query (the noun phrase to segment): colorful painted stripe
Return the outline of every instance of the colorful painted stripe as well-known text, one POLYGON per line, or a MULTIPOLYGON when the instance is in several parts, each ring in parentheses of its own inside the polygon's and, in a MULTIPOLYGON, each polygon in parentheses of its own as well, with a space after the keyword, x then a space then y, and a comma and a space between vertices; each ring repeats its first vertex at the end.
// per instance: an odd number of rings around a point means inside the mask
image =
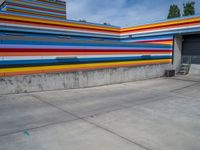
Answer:
POLYGON ((80 58, 76 57, 60 58, 59 57, 55 59, 47 59, 29 60, 6 60, 0 61, 0 68, 18 67, 33 66, 39 66, 52 65, 75 64, 81 64, 90 63, 105 62, 109 62, 126 61, 143 60, 149 60, 166 59, 171 59, 171 55, 166 56, 166 55, 155 56, 145 55, 141 55, 143 56, 139 56, 115 57, 108 57, 90 58, 80 58))
POLYGON ((50 38, 40 37, 40 35, 34 37, 27 34, 23 36, 9 35, 3 34, 0 38, 1 42, 0 49, 0 71, 2 76, 6 76, 24 74, 41 73, 67 71, 87 70, 108 68, 123 67, 146 65, 164 63, 170 63, 172 60, 172 45, 157 44, 153 44, 117 42, 105 41, 83 40, 62 39, 56 38, 50 38))
POLYGON ((157 64, 165 64, 170 63, 173 61, 170 59, 164 59, 159 60, 146 60, 140 61, 116 62, 100 63, 82 64, 68 65, 50 66, 32 67, 14 68, 6 68, 0 69, 0 76, 12 76, 19 75, 32 74, 56 72, 68 72, 84 70, 92 70, 109 68, 128 67, 139 66, 157 64))
POLYGON ((131 37, 122 39, 121 41, 124 42, 139 43, 147 43, 156 44, 167 45, 171 45, 172 47, 173 43, 173 36, 171 35, 163 35, 161 36, 151 36, 143 37, 133 38, 131 37))
POLYGON ((19 16, 3 13, 5 14, 0 14, 1 25, 5 26, 8 28, 10 26, 17 28, 23 27, 25 29, 40 29, 40 30, 36 30, 33 32, 37 32, 41 30, 48 30, 51 32, 56 31, 70 32, 79 33, 77 34, 82 33, 86 36, 90 35, 91 36, 94 34, 100 34, 106 36, 118 36, 120 40, 120 38, 128 38, 130 34, 132 36, 133 34, 136 39, 139 35, 144 37, 150 34, 158 35, 163 34, 168 34, 181 33, 190 32, 194 30, 200 30, 200 17, 197 16, 189 18, 185 18, 178 20, 172 21, 168 21, 154 24, 146 25, 141 27, 123 28, 119 28, 111 26, 107 26, 91 24, 74 22, 60 21, 54 21, 50 20, 26 17, 19 16))

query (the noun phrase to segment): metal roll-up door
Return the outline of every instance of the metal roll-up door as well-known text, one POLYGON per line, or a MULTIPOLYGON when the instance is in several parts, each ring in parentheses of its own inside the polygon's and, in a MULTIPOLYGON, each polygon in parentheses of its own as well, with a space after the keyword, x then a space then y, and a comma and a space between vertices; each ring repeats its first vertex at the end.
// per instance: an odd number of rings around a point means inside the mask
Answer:
POLYGON ((183 50, 182 52, 183 56, 200 56, 200 34, 196 34, 198 35, 189 35, 183 36, 183 50))

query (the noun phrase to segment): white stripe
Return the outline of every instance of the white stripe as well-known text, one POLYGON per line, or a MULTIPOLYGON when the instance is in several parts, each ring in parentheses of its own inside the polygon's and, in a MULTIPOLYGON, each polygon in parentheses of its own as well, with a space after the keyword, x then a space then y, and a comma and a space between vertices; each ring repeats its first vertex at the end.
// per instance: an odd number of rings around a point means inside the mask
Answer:
POLYGON ((171 28, 156 30, 147 31, 133 32, 131 34, 131 32, 123 34, 106 33, 102 33, 103 31, 100 32, 96 31, 97 32, 91 31, 82 31, 80 30, 77 32, 77 30, 68 29, 58 28, 42 27, 33 26, 29 25, 21 25, 5 23, 0 23, 0 25, 6 26, 17 27, 29 28, 36 29, 45 29, 57 31, 72 31, 77 33, 85 33, 89 34, 87 33, 106 35, 113 35, 120 36, 118 35, 122 36, 131 35, 129 34, 135 35, 143 33, 152 33, 156 32, 171 31, 179 29, 188 29, 193 28, 200 27, 200 25, 191 26, 179 27, 175 28, 171 28))
POLYGON ((29 45, 13 44, 2 44, 1 43, 0 48, 32 48, 47 49, 45 48, 52 49, 56 49, 54 48, 63 49, 84 49, 82 50, 87 49, 95 49, 102 50, 106 49, 115 50, 121 49, 136 50, 145 49, 149 50, 153 49, 164 50, 168 50, 171 48, 160 48, 155 47, 149 48, 147 44, 147 47, 129 47, 131 46, 127 47, 126 46, 122 47, 114 47, 98 46, 64 46, 48 45, 29 45))
MULTIPOLYGON (((82 55, 84 56, 79 55, 73 56, 74 55, 68 56, 70 55, 64 56, 14 56, 0 57, 0 60, 31 60, 46 59, 50 59, 65 58, 101 58, 116 57, 116 58, 121 57, 129 57, 140 56, 144 56, 145 54, 143 55, 82 55)), ((151 54, 151 56, 172 56, 172 54, 151 54)), ((146 55, 150 56, 147 54, 146 54, 146 55)))
POLYGON ((126 42, 144 42, 142 41, 147 42, 156 42, 160 40, 173 40, 173 38, 169 39, 170 38, 162 38, 158 39, 138 39, 140 40, 134 39, 126 39, 121 41, 126 42))
POLYGON ((27 25, 19 24, 21 25, 16 24, 4 23, 0 23, 0 25, 5 26, 18 27, 22 28, 37 29, 45 29, 57 31, 66 31, 64 32, 68 31, 72 31, 77 33, 84 33, 90 34, 91 33, 95 34, 108 35, 115 35, 119 36, 119 34, 114 34, 112 33, 113 34, 107 33, 103 33, 103 31, 99 32, 101 31, 86 31, 78 30, 79 31, 77 32, 77 30, 74 30, 65 28, 66 29, 60 28, 54 28, 46 27, 42 27, 27 25))
POLYGON ((159 38, 153 38, 149 37, 147 40, 147 38, 143 38, 137 39, 138 38, 134 39, 135 38, 129 39, 123 39, 120 41, 127 42, 127 41, 134 42, 145 41, 149 42, 147 41, 152 41, 165 40, 173 40, 173 37, 169 37, 171 38, 167 37, 163 38, 165 37, 161 38, 157 37, 159 38))
POLYGON ((200 25, 195 25, 193 26, 188 26, 182 27, 172 28, 164 29, 156 30, 148 31, 134 32, 131 33, 131 32, 124 34, 120 34, 121 36, 130 35, 130 34, 135 35, 143 33, 151 33, 158 32, 169 31, 173 31, 179 29, 187 29, 200 27, 200 25))

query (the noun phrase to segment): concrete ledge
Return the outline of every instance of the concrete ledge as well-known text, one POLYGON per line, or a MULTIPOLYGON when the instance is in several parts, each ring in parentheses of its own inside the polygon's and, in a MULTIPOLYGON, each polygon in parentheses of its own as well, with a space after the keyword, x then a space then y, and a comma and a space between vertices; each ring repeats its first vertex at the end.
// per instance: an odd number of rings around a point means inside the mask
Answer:
POLYGON ((169 66, 168 64, 163 64, 161 65, 151 65, 139 67, 118 68, 112 69, 104 69, 88 71, 68 72, 59 73, 45 74, 29 75, 25 75, 10 77, 1 77, 0 80, 0 94, 21 93, 41 91, 58 90, 68 89, 81 88, 106 85, 110 84, 114 84, 133 81, 148 79, 153 78, 160 77, 164 75, 164 70, 170 67, 169 66))
POLYGON ((200 65, 198 64, 192 64, 190 69, 190 73, 193 74, 200 74, 200 65))

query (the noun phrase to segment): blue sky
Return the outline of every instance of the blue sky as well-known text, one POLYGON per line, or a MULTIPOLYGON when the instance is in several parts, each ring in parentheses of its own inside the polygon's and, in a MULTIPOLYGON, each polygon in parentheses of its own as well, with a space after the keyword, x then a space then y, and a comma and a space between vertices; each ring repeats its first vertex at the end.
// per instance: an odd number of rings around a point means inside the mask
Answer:
MULTIPOLYGON (((129 26, 148 23, 157 21, 161 20, 165 20, 168 13, 168 11, 170 4, 176 4, 182 9, 184 1, 185 2, 187 2, 187 0, 67 0, 67 11, 68 19, 75 20, 85 19, 89 22, 99 23, 103 23, 106 22, 115 25, 124 27, 129 26)), ((200 14, 200 0, 195 0, 196 4, 196 12, 200 14)))

